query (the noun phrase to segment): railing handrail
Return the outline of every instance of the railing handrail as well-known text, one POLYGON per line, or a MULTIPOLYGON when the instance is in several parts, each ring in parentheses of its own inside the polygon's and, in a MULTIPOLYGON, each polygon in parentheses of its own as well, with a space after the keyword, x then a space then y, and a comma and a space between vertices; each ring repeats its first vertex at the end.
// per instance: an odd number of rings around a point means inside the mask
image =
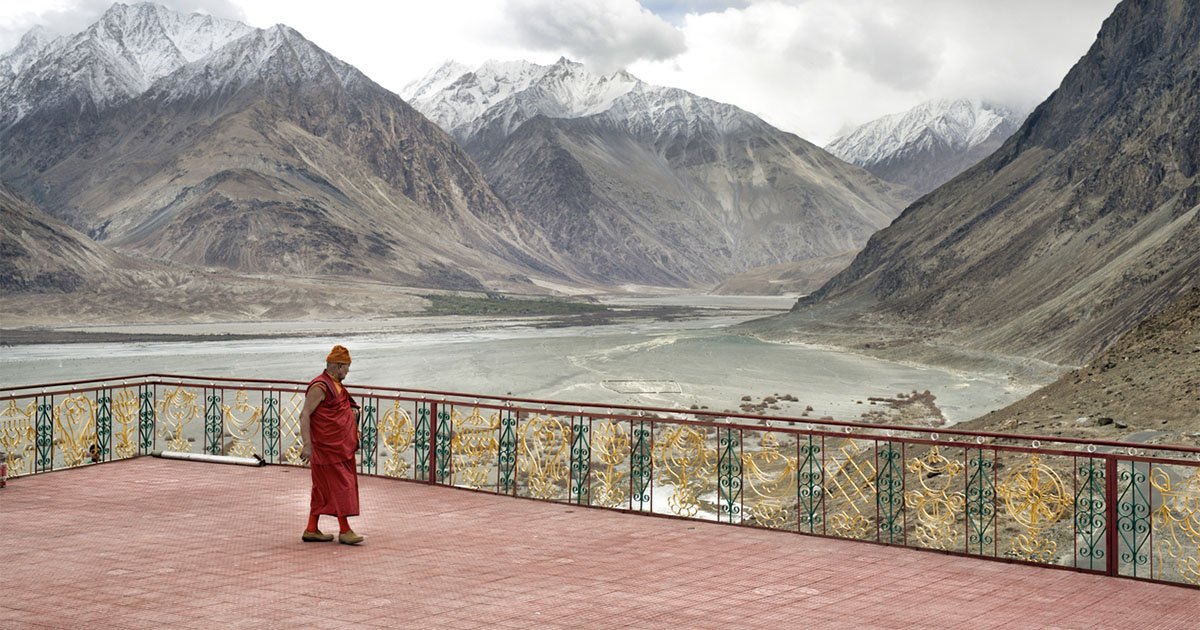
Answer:
MULTIPOLYGON (((358 393, 391 392, 410 399, 441 397, 441 401, 491 408, 533 412, 546 411, 545 406, 560 408, 576 407, 580 414, 610 417, 625 420, 658 420, 753 430, 763 430, 768 427, 727 422, 714 422, 717 418, 755 421, 799 423, 811 428, 770 426, 771 430, 795 431, 810 434, 839 435, 828 428, 927 434, 933 438, 917 441, 936 445, 941 435, 1023 441, 1037 444, 1041 442, 1122 449, 1150 450, 1189 454, 1200 457, 1200 447, 1136 443, 1132 442, 966 430, 940 427, 914 427, 902 425, 884 425, 864 422, 816 419, 792 416, 772 416, 740 412, 656 407, 576 401, 567 401, 426 389, 354 384, 346 384, 349 389, 358 393), (684 414, 712 419, 707 421, 676 417, 645 416, 646 413, 684 414), (543 409, 517 407, 513 403, 543 405, 543 409), (636 414, 613 414, 614 410, 640 412, 636 414), (500 401, 493 404, 480 404, 481 400, 500 401)), ((126 386, 174 384, 199 386, 232 383, 248 383, 304 387, 308 381, 277 379, 217 377, 158 373, 132 375, 0 388, 0 402, 37 395, 53 395, 78 393, 80 385, 92 385, 82 389, 86 391, 119 385, 126 386), (73 389, 49 391, 49 388, 69 386, 73 389)), ((1050 453, 1055 451, 1035 446, 1030 449, 1050 453)), ((958 446, 969 446, 969 443, 952 443, 958 446)))

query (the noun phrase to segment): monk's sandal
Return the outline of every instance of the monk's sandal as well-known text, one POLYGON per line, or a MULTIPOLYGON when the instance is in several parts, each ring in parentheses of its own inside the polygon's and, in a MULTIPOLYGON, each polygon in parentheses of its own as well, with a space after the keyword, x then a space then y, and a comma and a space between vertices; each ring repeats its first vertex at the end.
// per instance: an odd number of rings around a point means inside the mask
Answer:
POLYGON ((318 530, 316 531, 304 531, 302 535, 302 542, 331 542, 335 537, 331 534, 324 534, 318 530))
POLYGON ((346 531, 348 532, 342 533, 338 536, 338 540, 341 544, 354 545, 360 544, 364 541, 364 537, 352 531, 346 531))

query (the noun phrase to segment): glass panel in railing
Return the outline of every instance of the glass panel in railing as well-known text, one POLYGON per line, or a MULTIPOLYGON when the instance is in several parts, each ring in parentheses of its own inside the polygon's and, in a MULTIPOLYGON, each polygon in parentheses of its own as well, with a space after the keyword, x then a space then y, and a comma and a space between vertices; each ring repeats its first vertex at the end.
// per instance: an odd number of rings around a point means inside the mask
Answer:
POLYGON ((876 480, 877 466, 874 440, 828 436, 825 440, 825 454, 824 471, 826 502, 826 533, 837 537, 861 540, 877 540, 877 513, 876 480))
POLYGON ((97 405, 92 392, 75 394, 59 397, 53 407, 54 426, 53 430, 54 442, 52 469, 76 467, 91 462, 96 450, 96 413, 97 405))
POLYGON ((233 393, 231 401, 223 394, 220 412, 222 428, 220 450, 223 454, 238 457, 252 457, 259 454, 263 424, 263 392, 248 392, 242 388, 233 393))
POLYGON ((572 416, 556 415, 551 412, 526 412, 518 419, 516 431, 518 440, 516 470, 517 494, 538 499, 562 501, 568 499, 570 476, 569 457, 570 453, 572 416))
POLYGON ((906 545, 948 551, 967 551, 966 538, 969 531, 967 520, 968 459, 972 454, 963 448, 934 445, 909 444, 905 450, 905 490, 904 497, 907 514, 906 545))
POLYGON ((769 431, 745 431, 742 445, 742 487, 743 499, 742 522, 750 525, 775 529, 796 529, 798 508, 797 474, 800 455, 798 449, 799 443, 795 434, 769 431))
POLYGON ((36 454, 36 438, 35 421, 38 402, 33 398, 8 400, 0 413, 0 451, 6 455, 7 473, 8 477, 16 477, 33 473, 36 454))
POLYGON ((590 422, 590 458, 589 493, 591 504, 602 507, 612 508, 629 509, 631 496, 630 467, 630 456, 632 444, 631 422, 603 418, 596 418, 590 422))
POLYGON ((1106 463, 1103 458, 1088 455, 1075 458, 1074 467, 1074 497, 1073 501, 1075 537, 1074 544, 1074 567, 1091 571, 1102 572, 1107 571, 1107 535, 1108 529, 1107 516, 1108 502, 1106 496, 1106 463))
POLYGON ((1191 465, 1152 463, 1149 468, 1149 483, 1151 496, 1150 531, 1152 543, 1150 561, 1150 576, 1156 579, 1200 586, 1200 464, 1191 465))
POLYGON ((1075 457, 1035 452, 1001 451, 997 459, 997 480, 996 484, 998 548, 1000 556, 1029 562, 1069 566, 1074 563, 1075 553, 1074 547, 1075 457))
POLYGON ((452 469, 451 484, 476 489, 496 490, 499 466, 498 458, 501 430, 501 414, 499 410, 457 406, 451 413, 452 434, 451 439, 452 469))
POLYGON ((125 459, 135 457, 138 453, 140 406, 139 393, 136 388, 127 387, 119 389, 110 390, 111 425, 110 453, 112 459, 125 459))
POLYGON ((653 480, 651 505, 653 512, 716 521, 720 512, 717 475, 718 439, 716 427, 656 421, 653 426, 653 480))
POLYGON ((395 400, 380 399, 379 404, 380 415, 378 423, 379 473, 388 477, 403 478, 414 478, 414 453, 416 425, 408 408, 412 403, 395 400))
POLYGON ((305 398, 305 392, 281 392, 280 435, 281 463, 290 465, 303 466, 307 464, 300 458, 303 446, 300 429, 300 416, 303 409, 305 398))
POLYGON ((272 464, 281 463, 282 456, 281 437, 282 433, 281 424, 281 418, 282 392, 266 391, 261 394, 260 401, 261 408, 260 419, 261 454, 265 461, 272 464))
MULTIPOLYGON (((168 388, 160 388, 156 405, 156 427, 159 444, 164 450, 176 452, 193 452, 193 444, 203 438, 204 423, 198 420, 202 418, 204 402, 202 389, 181 385, 176 385, 168 388)), ((203 449, 194 449, 198 452, 203 449)))

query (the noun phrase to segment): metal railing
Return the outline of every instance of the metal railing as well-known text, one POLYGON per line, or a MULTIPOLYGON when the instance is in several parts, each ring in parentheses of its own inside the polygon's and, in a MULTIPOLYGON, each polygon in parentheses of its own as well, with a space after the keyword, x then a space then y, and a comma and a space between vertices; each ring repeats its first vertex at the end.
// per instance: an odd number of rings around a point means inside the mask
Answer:
MULTIPOLYGON (((1044 437, 742 414, 475 395, 466 393, 348 385, 361 406, 359 472, 542 500, 888 544, 1200 587, 1200 448, 1044 437)), ((137 456, 160 450, 261 457, 271 464, 300 465, 299 417, 306 382, 151 375, 0 389, 0 451, 6 452, 10 478, 137 456)))

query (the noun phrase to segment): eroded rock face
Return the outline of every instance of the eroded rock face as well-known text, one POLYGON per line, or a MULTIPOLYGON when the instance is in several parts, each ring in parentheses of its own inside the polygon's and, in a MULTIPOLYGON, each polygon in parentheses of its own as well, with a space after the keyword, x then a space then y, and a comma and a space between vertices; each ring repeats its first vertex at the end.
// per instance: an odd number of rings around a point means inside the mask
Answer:
MULTIPOLYGON (((1117 7, 1089 51, 1001 149, 953 181, 914 203, 890 226, 873 236, 848 269, 795 307, 798 317, 815 308, 848 322, 887 319, 975 348, 1021 354, 1061 363, 1081 363, 1110 344, 1121 333, 1188 290, 1200 275, 1200 72, 1200 5, 1186 0, 1126 0, 1117 7)), ((786 329, 786 319, 773 325, 786 329)))
POLYGON ((1142 322, 1118 339, 1112 346, 1080 368, 1068 372, 1054 382, 1016 403, 963 425, 968 428, 1002 430, 1023 433, 1111 439, 1124 439, 1131 435, 1160 443, 1200 445, 1200 289, 1193 288, 1160 312, 1142 322))
POLYGON ((0 181, 0 294, 29 293, 69 293, 82 288, 121 267, 121 257, 104 247, 94 243, 84 235, 46 214, 19 196, 6 185, 0 181))

